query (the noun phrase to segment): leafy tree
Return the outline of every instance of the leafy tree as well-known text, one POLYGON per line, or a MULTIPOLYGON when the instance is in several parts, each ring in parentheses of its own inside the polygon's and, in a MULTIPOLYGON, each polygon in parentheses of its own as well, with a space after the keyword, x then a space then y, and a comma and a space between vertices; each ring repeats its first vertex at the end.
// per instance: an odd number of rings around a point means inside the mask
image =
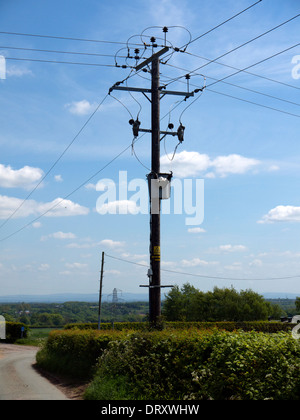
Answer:
POLYGON ((275 307, 266 301, 262 296, 251 290, 246 290, 239 293, 233 288, 219 288, 215 287, 213 291, 203 292, 198 290, 189 284, 185 284, 180 290, 176 285, 167 295, 163 307, 163 313, 167 321, 246 321, 265 320, 270 316, 276 314, 279 318, 281 311, 279 307, 275 307))

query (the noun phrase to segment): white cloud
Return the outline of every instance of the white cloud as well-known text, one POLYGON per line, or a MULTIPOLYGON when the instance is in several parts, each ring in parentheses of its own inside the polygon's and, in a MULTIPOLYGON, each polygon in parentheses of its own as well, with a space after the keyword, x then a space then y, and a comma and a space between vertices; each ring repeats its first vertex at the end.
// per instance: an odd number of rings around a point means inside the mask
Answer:
POLYGON ((13 65, 8 65, 6 69, 6 76, 11 77, 21 77, 25 75, 33 75, 32 71, 28 69, 21 67, 20 67, 13 65))
POLYGON ((72 202, 72 201, 60 198, 56 198, 56 199, 49 203, 41 204, 39 206, 39 212, 43 214, 46 210, 47 212, 44 216, 51 217, 75 216, 82 215, 86 215, 89 213, 89 209, 76 203, 72 202))
POLYGON ((236 154, 225 156, 220 156, 212 161, 212 167, 214 167, 217 173, 222 176, 225 176, 229 174, 243 174, 248 171, 260 164, 260 161, 253 159, 244 157, 236 154))
POLYGON ((234 245, 229 244, 225 245, 222 245, 217 248, 221 251, 230 252, 242 251, 242 252, 247 250, 247 248, 243 245, 234 245))
POLYGON ((57 239, 71 239, 76 238, 76 235, 70 232, 69 233, 65 233, 60 231, 49 235, 49 236, 54 238, 57 239))
POLYGON ((181 262, 182 266, 186 267, 190 267, 203 266, 215 265, 219 264, 218 262, 214 261, 208 261, 202 260, 199 258, 194 258, 190 260, 183 259, 181 262))
POLYGON ((241 156, 242 155, 233 154, 226 156, 221 156, 211 159, 208 155, 195 152, 182 151, 182 152, 176 154, 172 162, 171 162, 166 155, 161 158, 161 165, 164 170, 172 170, 175 176, 180 178, 196 176, 200 174, 206 178, 214 178, 218 176, 224 177, 230 174, 245 174, 262 163, 258 160, 241 156))
POLYGON ((115 200, 117 201, 113 201, 106 203, 102 204, 99 208, 97 206, 97 212, 102 215, 107 214, 130 214, 134 215, 139 213, 140 209, 134 201, 130 200, 115 200))
POLYGON ((96 185, 91 183, 89 183, 85 185, 85 188, 89 190, 96 190, 96 185))
POLYGON ((87 267, 88 265, 89 264, 75 262, 73 263, 67 263, 65 264, 66 268, 73 269, 83 269, 87 267))
POLYGON ((109 239, 105 239, 101 241, 100 240, 100 245, 102 245, 112 249, 123 247, 125 243, 124 242, 116 241, 109 239))
POLYGON ((122 273, 118 270, 112 269, 108 269, 110 270, 106 270, 105 273, 108 274, 116 275, 120 275, 122 273))
POLYGON ((55 175, 54 178, 56 182, 62 182, 63 181, 62 176, 58 174, 59 175, 55 175))
POLYGON ((0 163, 0 186, 6 188, 30 188, 41 179, 43 175, 43 171, 39 168, 37 168, 26 166, 20 169, 16 170, 10 166, 6 166, 0 163))
POLYGON ((241 270, 242 268, 242 263, 238 262, 234 262, 233 264, 225 266, 224 268, 228 270, 241 270))
POLYGON ((37 203, 33 200, 27 200, 22 206, 23 200, 13 197, 4 196, 0 195, 0 219, 5 219, 11 216, 14 211, 22 205, 16 214, 11 217, 15 218, 26 217, 30 215, 36 214, 36 207, 37 203))
POLYGON ((193 152, 183 151, 176 154, 172 162, 168 158, 167 156, 163 156, 160 161, 163 168, 168 171, 171 166, 175 176, 182 178, 191 176, 195 176, 202 172, 206 171, 210 167, 211 163, 209 156, 205 154, 200 154, 197 152, 193 152))
POLYGON ((87 100, 83 100, 81 101, 74 101, 65 105, 65 106, 69 111, 71 113, 77 115, 85 115, 89 114, 94 111, 97 105, 96 103, 92 104, 88 101, 87 100))
POLYGON ((86 215, 89 213, 89 209, 71 201, 58 198, 49 203, 39 203, 34 200, 26 200, 24 203, 24 200, 18 198, 5 196, 0 195, 0 219, 5 219, 11 216, 14 211, 18 209, 18 211, 14 214, 13 218, 21 218, 26 217, 32 215, 43 215, 47 211, 49 212, 44 216, 51 217, 75 216, 82 215, 86 215))
POLYGON ((206 232, 206 230, 202 228, 198 227, 194 227, 196 228, 190 228, 188 229, 188 233, 196 234, 198 233, 202 233, 206 232))
POLYGON ((52 238, 61 240, 68 239, 72 239, 76 238, 76 235, 70 232, 69 233, 65 233, 60 231, 42 237, 41 240, 43 241, 49 238, 52 238))
POLYGON ((91 242, 83 243, 78 243, 74 242, 67 245, 66 244, 66 248, 75 249, 88 249, 96 247, 100 244, 96 243, 89 243, 91 242))
POLYGON ((249 262, 249 266, 254 267, 260 267, 264 264, 263 263, 260 259, 254 259, 253 261, 249 262))
POLYGON ((50 267, 50 265, 45 263, 42 263, 38 268, 39 271, 48 271, 50 267))
POLYGON ((40 222, 35 222, 31 225, 35 228, 40 228, 42 225, 42 223, 40 222))
POLYGON ((260 223, 264 223, 285 222, 300 222, 300 207, 292 206, 287 205, 287 206, 280 205, 272 209, 257 222, 260 223))
POLYGON ((270 165, 269 169, 268 169, 270 172, 277 171, 281 168, 279 166, 274 164, 275 165, 270 165))

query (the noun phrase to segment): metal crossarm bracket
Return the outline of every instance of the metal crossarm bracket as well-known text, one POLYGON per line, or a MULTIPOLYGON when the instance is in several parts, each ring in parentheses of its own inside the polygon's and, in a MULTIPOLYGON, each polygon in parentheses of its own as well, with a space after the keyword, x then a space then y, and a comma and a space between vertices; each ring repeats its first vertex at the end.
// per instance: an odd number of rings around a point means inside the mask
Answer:
MULTIPOLYGON (((114 90, 127 91, 136 92, 140 92, 144 94, 147 93, 151 93, 152 91, 151 89, 147 88, 124 87, 118 86, 113 86, 109 89, 109 93, 110 92, 114 90)), ((162 90, 162 87, 160 90, 162 93, 162 97, 166 95, 176 95, 181 96, 190 97, 194 96, 194 92, 171 91, 167 90, 162 90)))

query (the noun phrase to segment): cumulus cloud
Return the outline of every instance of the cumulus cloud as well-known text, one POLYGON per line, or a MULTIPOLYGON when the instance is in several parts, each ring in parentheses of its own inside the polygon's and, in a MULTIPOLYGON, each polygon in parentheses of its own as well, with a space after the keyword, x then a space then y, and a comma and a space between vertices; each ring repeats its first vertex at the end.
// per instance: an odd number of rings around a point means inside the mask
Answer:
POLYGON ((54 178, 56 182, 62 182, 63 180, 61 175, 55 175, 54 178))
POLYGON ((244 174, 258 165, 259 165, 260 161, 253 159, 244 157, 236 154, 225 156, 220 156, 212 161, 212 167, 214 167, 216 172, 222 176, 225 176, 229 174, 244 174))
POLYGON ((257 222, 260 223, 264 223, 285 222, 300 222, 300 207, 288 205, 287 206, 281 205, 278 206, 272 209, 257 222))
POLYGON ((215 261, 210 261, 202 260, 199 258, 194 258, 190 260, 183 259, 180 264, 184 267, 188 267, 205 266, 216 265, 219 263, 215 261))
POLYGON ((170 170, 172 168, 174 175, 180 178, 197 176, 201 174, 203 176, 207 178, 215 178, 216 176, 225 177, 231 174, 244 174, 256 168, 262 163, 258 160, 241 156, 237 154, 233 154, 225 156, 221 156, 211 159, 208 155, 195 152, 183 151, 177 154, 171 163, 167 156, 161 157, 161 164, 164 170, 170 170))
POLYGON ((77 115, 85 115, 89 114, 94 111, 97 105, 98 104, 93 104, 86 100, 83 100, 79 101, 74 101, 65 105, 65 106, 69 111, 71 113, 77 115))
POLYGON ((0 195, 0 219, 5 219, 11 216, 14 211, 19 210, 11 217, 16 218, 21 218, 26 217, 32 215, 44 215, 48 217, 57 217, 85 215, 89 214, 89 209, 71 201, 60 198, 58 198, 48 203, 40 203, 33 200, 26 200, 24 203, 24 200, 17 198, 0 195), (43 213, 48 212, 45 214, 43 213))
POLYGON ((211 166, 211 162, 209 156, 205 154, 201 154, 197 152, 182 151, 182 152, 176 154, 172 162, 171 162, 166 155, 161 158, 161 166, 167 170, 172 166, 173 173, 178 177, 182 177, 195 176, 207 170, 211 166))
POLYGON ((86 215, 89 213, 89 209, 85 207, 73 202, 70 200, 60 198, 56 198, 56 199, 49 203, 39 204, 38 208, 40 213, 48 212, 44 216, 51 217, 76 216, 81 215, 86 215))
POLYGON ((230 252, 245 251, 248 249, 243 245, 237 245, 225 244, 227 245, 222 245, 217 248, 221 251, 230 252))
POLYGON ((72 239, 76 238, 76 235, 70 232, 68 233, 63 232, 59 231, 42 237, 41 240, 43 241, 49 238, 52 238, 61 240, 68 239, 72 239))
POLYGON ((73 269, 83 269, 87 267, 88 265, 84 263, 75 262, 73 263, 67 263, 65 264, 66 268, 73 269))
POLYGON ((42 263, 38 268, 38 270, 43 272, 44 271, 48 271, 50 269, 50 265, 45 263, 42 263))
POLYGON ((102 245, 112 249, 119 248, 124 246, 124 242, 111 240, 112 239, 105 239, 101 241, 100 240, 100 245, 102 245))
POLYGON ((101 206, 97 206, 97 212, 102 215, 107 214, 130 214, 135 215, 139 213, 140 209, 134 201, 130 200, 115 200, 117 201, 113 201, 106 203, 102 204, 101 206))
POLYGON ((43 176, 43 172, 40 168, 36 168, 28 166, 24 166, 23 168, 19 169, 13 169, 10 165, 6 166, 0 163, 0 186, 6 188, 30 188, 36 183, 41 180, 42 176, 43 176))
POLYGON ((188 229, 188 233, 196 234, 198 233, 202 233, 206 232, 206 230, 202 228, 198 227, 194 227, 196 228, 190 228, 188 229))

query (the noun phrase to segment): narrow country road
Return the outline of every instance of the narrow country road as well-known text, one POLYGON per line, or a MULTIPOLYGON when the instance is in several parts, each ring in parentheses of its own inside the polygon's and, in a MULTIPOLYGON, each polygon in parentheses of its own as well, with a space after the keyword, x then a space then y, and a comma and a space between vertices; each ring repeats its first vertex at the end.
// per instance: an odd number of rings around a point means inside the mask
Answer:
POLYGON ((42 376, 32 367, 35 362, 35 357, 38 349, 34 347, 0 343, 0 400, 68 400, 68 398, 54 385, 50 383, 47 379, 42 376))

